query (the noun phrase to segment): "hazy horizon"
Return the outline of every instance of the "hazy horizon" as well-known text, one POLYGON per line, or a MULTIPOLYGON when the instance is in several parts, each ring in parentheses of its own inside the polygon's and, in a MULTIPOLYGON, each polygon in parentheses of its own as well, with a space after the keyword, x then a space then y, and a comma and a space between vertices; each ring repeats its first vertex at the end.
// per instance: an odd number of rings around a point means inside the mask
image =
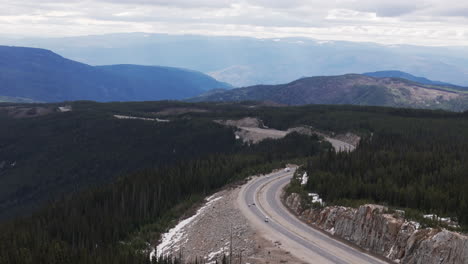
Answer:
POLYGON ((39 3, 31 0, 8 1, 0 0, 2 7, 0 14, 0 24, 3 34, 27 37, 54 37, 81 36, 136 32, 153 33, 190 34, 212 36, 242 36, 260 38, 304 37, 321 40, 338 40, 358 42, 370 42, 384 44, 404 44, 430 46, 468 46, 468 3, 451 0, 442 2, 438 1, 403 1, 337 0, 333 1, 297 0, 285 2, 281 1, 249 0, 158 0, 154 1, 104 0, 75 1, 51 0, 39 3))

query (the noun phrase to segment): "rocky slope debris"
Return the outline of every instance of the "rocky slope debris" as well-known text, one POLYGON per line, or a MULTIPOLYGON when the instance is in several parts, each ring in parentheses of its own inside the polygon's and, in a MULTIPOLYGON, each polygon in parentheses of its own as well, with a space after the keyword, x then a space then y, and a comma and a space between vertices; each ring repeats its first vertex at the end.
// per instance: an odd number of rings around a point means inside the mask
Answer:
POLYGON ((468 236, 443 229, 433 228, 421 228, 418 223, 406 220, 397 213, 390 214, 387 207, 369 204, 361 206, 357 209, 339 206, 331 206, 319 209, 302 208, 301 197, 296 192, 285 198, 285 204, 303 220, 315 227, 326 231, 335 236, 346 240, 362 248, 383 256, 397 263, 420 263, 431 264, 435 263, 468 264, 468 236))
POLYGON ((163 235, 163 238, 157 246, 152 249, 151 257, 156 254, 182 256, 183 261, 190 262, 198 261, 202 263, 210 263, 221 262, 224 255, 229 256, 230 252, 230 244, 232 240, 232 259, 233 263, 239 263, 241 259, 243 263, 249 263, 253 264, 262 263, 292 263, 297 264, 302 263, 287 252, 280 248, 280 245, 274 241, 267 241, 250 226, 248 221, 237 206, 237 199, 240 188, 233 188, 221 191, 208 198, 206 202, 202 207, 198 209, 196 214, 179 222, 177 226, 171 229, 163 235))

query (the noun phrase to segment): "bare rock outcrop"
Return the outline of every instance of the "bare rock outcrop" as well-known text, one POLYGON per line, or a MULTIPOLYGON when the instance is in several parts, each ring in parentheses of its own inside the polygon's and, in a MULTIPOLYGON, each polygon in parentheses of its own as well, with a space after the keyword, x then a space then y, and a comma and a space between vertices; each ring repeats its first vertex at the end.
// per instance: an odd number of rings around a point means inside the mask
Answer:
POLYGON ((468 236, 443 229, 427 228, 421 229, 418 223, 406 220, 397 214, 389 214, 387 207, 369 204, 361 206, 358 209, 338 206, 331 206, 319 209, 302 208, 300 195, 294 193, 285 198, 285 204, 303 220, 316 227, 355 244, 360 247, 385 257, 397 263, 434 264, 446 263, 451 264, 468 264, 468 236))

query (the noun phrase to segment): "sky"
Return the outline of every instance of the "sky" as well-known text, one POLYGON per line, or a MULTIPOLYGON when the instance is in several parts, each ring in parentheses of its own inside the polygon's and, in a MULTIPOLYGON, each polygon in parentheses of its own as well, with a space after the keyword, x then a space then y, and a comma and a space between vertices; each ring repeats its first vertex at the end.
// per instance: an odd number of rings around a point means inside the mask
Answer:
POLYGON ((0 34, 9 36, 50 37, 77 36, 132 32, 244 36, 263 38, 306 37, 322 40, 338 40, 375 42, 385 44, 409 44, 431 46, 468 46, 468 1, 464 0, 276 0, 89 0, 85 1, 71 0, 0 0, 0 34))

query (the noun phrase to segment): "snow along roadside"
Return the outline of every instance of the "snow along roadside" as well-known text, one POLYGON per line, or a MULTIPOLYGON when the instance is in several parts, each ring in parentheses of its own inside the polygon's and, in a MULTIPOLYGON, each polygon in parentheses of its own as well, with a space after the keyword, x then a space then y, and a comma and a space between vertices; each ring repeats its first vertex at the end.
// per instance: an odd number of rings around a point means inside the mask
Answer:
POLYGON ((167 256, 179 251, 179 242, 183 240, 187 236, 183 229, 190 224, 200 215, 215 202, 221 199, 223 196, 216 197, 215 198, 216 194, 207 198, 206 199, 206 203, 201 208, 197 210, 196 214, 188 218, 183 220, 177 224, 174 228, 170 229, 167 233, 163 234, 161 241, 157 247, 157 248, 153 250, 150 254, 150 259, 152 259, 154 255, 158 258, 162 256, 167 256))

